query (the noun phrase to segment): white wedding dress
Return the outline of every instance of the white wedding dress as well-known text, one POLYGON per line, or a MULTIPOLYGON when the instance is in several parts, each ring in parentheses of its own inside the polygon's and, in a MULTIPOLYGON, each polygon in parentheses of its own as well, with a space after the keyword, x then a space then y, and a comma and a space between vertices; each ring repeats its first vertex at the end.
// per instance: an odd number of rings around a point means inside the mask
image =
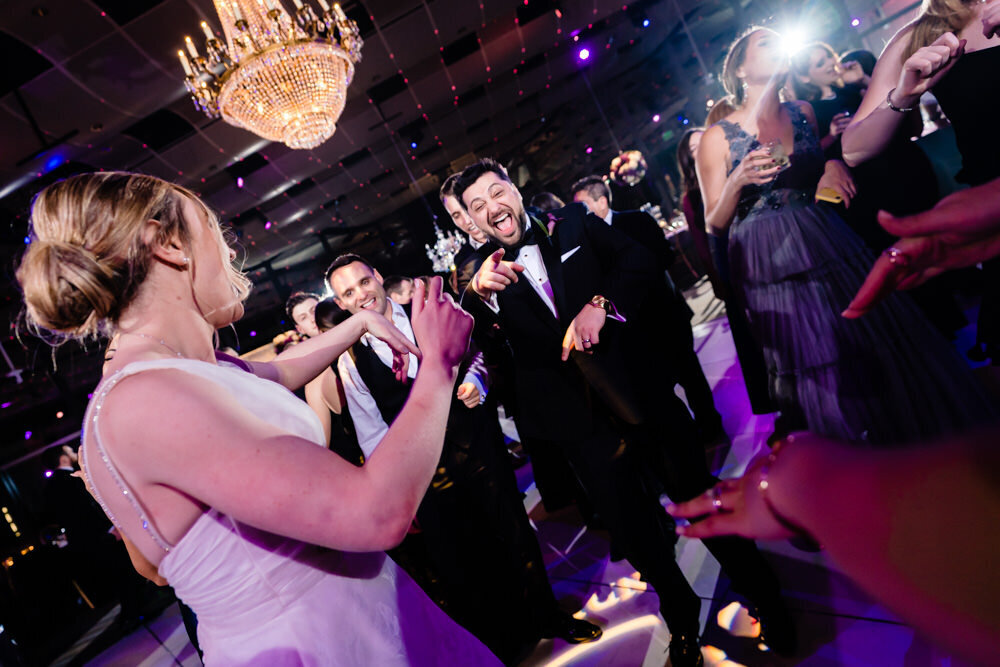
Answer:
POLYGON ((218 365, 182 359, 133 362, 110 377, 95 390, 85 421, 82 461, 89 479, 102 462, 135 511, 139 521, 118 522, 100 493, 98 499, 116 525, 141 526, 166 553, 158 571, 198 616, 198 635, 207 665, 311 666, 466 665, 495 665, 500 663, 485 646, 441 611, 385 553, 355 553, 339 552, 258 530, 211 509, 202 515, 176 545, 165 542, 105 450, 99 434, 99 413, 106 395, 123 378, 136 373, 169 368, 191 373, 227 392, 253 414, 289 432, 324 446, 324 433, 312 410, 285 388, 226 363, 218 365))

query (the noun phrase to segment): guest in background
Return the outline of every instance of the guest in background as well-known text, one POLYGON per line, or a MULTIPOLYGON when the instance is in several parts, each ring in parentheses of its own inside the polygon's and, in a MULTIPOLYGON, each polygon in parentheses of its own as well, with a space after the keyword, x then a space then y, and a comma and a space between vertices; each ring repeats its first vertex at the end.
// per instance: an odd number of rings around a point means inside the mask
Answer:
MULTIPOLYGON (((358 444, 355 428, 348 409, 343 386, 339 376, 336 361, 305 386, 305 400, 318 416, 328 437, 330 449, 352 464, 361 466, 364 462, 365 457, 358 444)), ((319 333, 325 332, 344 322, 350 317, 350 313, 339 307, 333 298, 326 298, 313 307, 315 326, 319 333)))
MULTIPOLYGON (((962 156, 962 169, 955 177, 961 184, 981 185, 1000 176, 1000 133, 996 130, 993 110, 1000 106, 1000 40, 996 30, 1000 24, 1000 3, 969 0, 926 0, 918 17, 893 37, 879 58, 867 93, 843 139, 845 161, 852 165, 860 164, 883 152, 891 143, 909 112, 919 106, 921 96, 928 91, 934 94, 953 127, 958 150, 962 156)), ((982 265, 983 291, 977 329, 977 347, 969 353, 979 358, 992 357, 995 364, 1000 362, 1000 259, 991 259, 982 265)), ((914 194, 919 186, 907 184, 914 194)))
POLYGON ((411 277, 395 276, 389 276, 384 279, 384 285, 386 292, 390 299, 401 305, 406 305, 411 302, 413 291, 413 281, 411 277))
MULTIPOLYGON (((855 195, 848 204, 838 208, 838 213, 876 255, 889 246, 894 241, 877 222, 877 211, 883 210, 902 215, 924 210, 934 205, 939 197, 937 182, 929 158, 910 138, 920 136, 923 127, 920 111, 914 110, 881 155, 850 169, 855 185, 855 195)), ((809 102, 815 112, 821 143, 827 159, 841 160, 841 136, 857 110, 870 80, 858 62, 843 67, 830 46, 818 42, 806 46, 791 59, 791 78, 798 99, 809 102)), ((947 287, 936 280, 911 294, 919 307, 938 329, 948 337, 953 337, 955 330, 967 324, 965 318, 947 287)))
POLYGON ((815 196, 828 187, 849 203, 855 190, 843 163, 824 160, 811 107, 805 102, 781 103, 777 83, 788 66, 777 33, 756 27, 733 43, 724 63, 723 80, 738 110, 705 132, 698 152, 697 167, 709 227, 714 233, 728 229, 732 275, 768 365, 771 397, 782 412, 786 427, 803 427, 823 434, 879 446, 906 443, 968 428, 993 418, 994 408, 967 367, 908 299, 888 300, 867 318, 846 324, 839 315, 862 282, 872 255, 834 211, 816 204, 815 196), (777 157, 793 155, 782 167, 777 157))
POLYGON ((542 212, 547 212, 564 207, 565 203, 558 197, 552 193, 548 192, 542 192, 533 196, 529 204, 530 207, 533 207, 542 212))
POLYGON ((662 275, 661 285, 652 286, 667 314, 661 340, 662 352, 674 369, 678 382, 684 389, 688 404, 693 413, 702 442, 707 444, 726 437, 722 425, 722 418, 715 406, 713 395, 694 348, 694 337, 691 324, 693 314, 684 297, 673 282, 667 270, 673 258, 673 254, 662 230, 648 213, 641 211, 616 211, 611 209, 611 191, 601 175, 592 175, 579 180, 572 185, 571 190, 575 202, 581 202, 608 225, 620 231, 653 253, 657 263, 658 275, 662 275))
POLYGON ((322 299, 320 295, 308 292, 296 292, 289 297, 285 305, 286 316, 292 321, 295 328, 301 335, 309 337, 317 337, 320 332, 316 325, 314 313, 317 305, 322 299))
POLYGON ((839 142, 840 136, 850 123, 851 116, 861 103, 864 88, 870 79, 865 75, 860 63, 854 62, 842 66, 833 48, 824 43, 815 42, 805 46, 792 57, 790 79, 796 99, 809 102, 813 107, 822 147, 828 158, 840 158, 839 142))
MULTIPOLYGON (((695 159, 704 129, 696 128, 686 132, 679 142, 677 156, 678 167, 682 177, 682 209, 694 239, 704 238, 702 251, 702 242, 695 242, 700 254, 708 252, 707 264, 715 295, 725 303, 727 317, 752 410, 754 414, 766 414, 775 411, 768 393, 768 375, 760 345, 754 338, 744 310, 731 283, 728 253, 728 229, 719 234, 707 234, 703 203, 697 177, 695 159)), ((722 103, 717 103, 712 109, 724 108, 722 103)))

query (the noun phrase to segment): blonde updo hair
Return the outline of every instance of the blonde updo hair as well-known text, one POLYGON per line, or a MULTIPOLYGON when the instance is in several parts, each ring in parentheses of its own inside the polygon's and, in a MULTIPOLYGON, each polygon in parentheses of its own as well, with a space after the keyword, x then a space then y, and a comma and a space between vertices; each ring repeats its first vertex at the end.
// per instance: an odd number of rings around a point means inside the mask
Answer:
MULTIPOLYGON (((187 199, 203 209, 212 228, 216 229, 220 243, 225 244, 215 216, 192 191, 152 176, 122 172, 101 172, 74 176, 48 186, 37 195, 31 209, 30 242, 15 275, 23 291, 28 327, 54 332, 65 338, 83 338, 111 334, 123 310, 132 303, 148 273, 153 257, 153 247, 167 243, 175 235, 185 245, 190 243, 191 235, 184 217, 183 204, 187 199), (156 236, 150 243, 144 239, 145 224, 150 219, 160 222, 156 236)), ((249 295, 250 281, 227 262, 235 292, 241 300, 249 295)))

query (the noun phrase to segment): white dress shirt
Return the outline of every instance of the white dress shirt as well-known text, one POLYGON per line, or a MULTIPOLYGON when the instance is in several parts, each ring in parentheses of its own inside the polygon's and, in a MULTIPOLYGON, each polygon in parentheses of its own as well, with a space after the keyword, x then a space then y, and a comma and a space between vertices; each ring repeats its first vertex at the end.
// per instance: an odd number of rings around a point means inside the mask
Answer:
MULTIPOLYGON (((360 375, 349 353, 345 352, 338 360, 338 369, 344 388, 351 417, 354 423, 360 447, 367 460, 371 455, 388 430, 374 397, 360 375)), ((487 393, 488 376, 481 351, 474 357, 462 382, 472 382, 480 392, 480 404, 484 401, 487 393)), ((387 343, 366 332, 360 340, 362 344, 369 346, 386 367, 392 368, 393 352, 387 343)), ((389 300, 392 310, 392 322, 405 337, 415 344, 415 339, 410 322, 402 306, 389 300)), ((410 353, 407 375, 412 380, 416 376, 419 362, 414 354, 410 353)))

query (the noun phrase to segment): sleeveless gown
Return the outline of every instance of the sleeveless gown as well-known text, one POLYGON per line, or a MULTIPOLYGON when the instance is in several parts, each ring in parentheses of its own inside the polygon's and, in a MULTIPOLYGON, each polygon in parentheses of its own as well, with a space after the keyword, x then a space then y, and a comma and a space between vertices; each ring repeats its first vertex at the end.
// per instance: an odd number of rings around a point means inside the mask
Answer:
MULTIPOLYGON (((832 208, 814 202, 814 193, 826 163, 818 141, 804 113, 794 104, 784 104, 794 127, 794 146, 789 167, 769 184, 744 188, 730 231, 729 250, 733 283, 739 291, 756 337, 762 345, 769 376, 769 390, 777 406, 799 426, 818 433, 877 446, 915 441, 993 421, 997 412, 966 364, 939 333, 932 328, 906 295, 896 294, 856 321, 840 317, 874 263, 871 253, 832 208)), ((729 145, 732 170, 759 142, 734 122, 720 121, 729 145)))
MULTIPOLYGON (((256 529, 209 508, 177 543, 170 546, 158 531, 118 471, 101 440, 99 414, 106 395, 126 376, 158 369, 175 369, 191 373, 230 395, 252 413, 289 432, 325 447, 323 430, 310 408, 281 386, 223 362, 218 365, 182 359, 133 362, 105 380, 94 393, 85 421, 83 463, 90 480, 93 468, 103 464, 131 503, 151 540, 167 551, 158 569, 180 597, 198 616, 198 634, 206 665, 312 666, 403 665, 492 665, 500 663, 478 640, 445 615, 385 553, 350 553, 331 550, 256 529)), ((97 498, 115 524, 121 526, 99 492, 97 498)))

